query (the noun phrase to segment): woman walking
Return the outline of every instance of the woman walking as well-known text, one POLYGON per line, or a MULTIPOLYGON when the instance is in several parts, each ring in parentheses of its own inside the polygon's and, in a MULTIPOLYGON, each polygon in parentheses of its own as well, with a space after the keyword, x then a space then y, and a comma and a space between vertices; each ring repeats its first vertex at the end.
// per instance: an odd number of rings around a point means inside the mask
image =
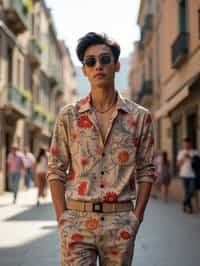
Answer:
POLYGON ((46 177, 48 166, 48 160, 45 149, 41 148, 36 160, 36 182, 38 189, 37 206, 41 205, 40 204, 40 199, 45 197, 45 190, 47 182, 46 181, 46 177))
POLYGON ((168 201, 169 187, 171 179, 170 163, 168 159, 168 156, 166 151, 163 151, 162 154, 160 165, 160 171, 159 182, 160 184, 162 197, 163 201, 167 203, 168 201))

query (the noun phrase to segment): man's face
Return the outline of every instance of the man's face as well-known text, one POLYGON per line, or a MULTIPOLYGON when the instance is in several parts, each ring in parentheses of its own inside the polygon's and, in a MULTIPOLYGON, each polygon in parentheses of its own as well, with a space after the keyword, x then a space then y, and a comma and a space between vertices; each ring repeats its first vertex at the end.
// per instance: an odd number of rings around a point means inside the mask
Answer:
POLYGON ((191 142, 189 141, 184 141, 183 143, 184 149, 188 149, 187 150, 191 149, 191 142))
POLYGON ((92 45, 86 49, 84 57, 82 70, 84 74, 88 79, 92 86, 101 87, 106 87, 110 85, 108 84, 113 84, 114 79, 114 75, 116 71, 119 71, 119 64, 114 62, 114 58, 111 49, 107 46, 103 44, 99 45, 92 45), (95 63, 93 66, 89 66, 85 63, 88 59, 90 60, 91 59, 95 61, 95 63), (104 60, 106 56, 110 58, 110 62, 106 64, 104 64, 102 59, 104 56, 104 60))

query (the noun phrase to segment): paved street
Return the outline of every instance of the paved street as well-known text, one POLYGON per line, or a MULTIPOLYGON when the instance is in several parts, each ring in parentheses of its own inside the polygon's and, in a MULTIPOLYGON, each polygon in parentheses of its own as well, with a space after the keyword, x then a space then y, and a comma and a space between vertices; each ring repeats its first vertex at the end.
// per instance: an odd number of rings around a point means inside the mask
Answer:
MULTIPOLYGON (((42 206, 36 208, 36 192, 34 188, 29 191, 25 191, 20 193, 17 204, 14 206, 10 204, 12 200, 10 194, 0 196, 0 266, 55 266, 59 265, 59 260, 58 239, 53 209, 49 197, 42 206)), ((198 266, 200 258, 200 214, 188 215, 182 213, 178 204, 171 202, 166 206, 159 200, 152 199, 147 210, 145 220, 139 231, 137 238, 137 242, 135 254, 134 266, 198 266)))

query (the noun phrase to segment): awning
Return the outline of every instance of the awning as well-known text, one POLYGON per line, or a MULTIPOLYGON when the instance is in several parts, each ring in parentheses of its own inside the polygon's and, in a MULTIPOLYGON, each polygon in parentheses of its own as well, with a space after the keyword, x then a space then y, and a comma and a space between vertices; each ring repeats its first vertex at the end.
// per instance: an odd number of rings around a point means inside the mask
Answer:
POLYGON ((163 104, 163 106, 156 111, 155 111, 154 115, 155 119, 159 119, 159 118, 168 116, 168 114, 182 102, 189 94, 189 90, 192 84, 199 78, 199 74, 197 74, 179 90, 176 94, 163 104))

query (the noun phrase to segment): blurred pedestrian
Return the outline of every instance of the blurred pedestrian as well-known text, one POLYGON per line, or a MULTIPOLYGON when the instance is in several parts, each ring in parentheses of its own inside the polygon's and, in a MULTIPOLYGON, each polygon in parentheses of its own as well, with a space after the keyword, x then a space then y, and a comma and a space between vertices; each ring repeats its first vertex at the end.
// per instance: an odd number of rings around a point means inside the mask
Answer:
POLYGON ((192 201, 192 197, 194 196, 195 188, 195 175, 194 171, 192 167, 192 159, 194 155, 198 154, 198 152, 192 148, 191 138, 187 137, 183 139, 183 149, 179 151, 177 158, 177 164, 179 168, 179 175, 183 182, 184 193, 183 210, 185 212, 191 213, 193 212, 192 201))
POLYGON ((192 159, 192 169, 194 170, 195 176, 195 196, 194 194, 196 209, 198 212, 200 209, 200 202, 199 198, 200 186, 200 157, 199 153, 198 155, 196 154, 192 159))
POLYGON ((48 160, 47 155, 45 149, 41 148, 38 155, 36 159, 35 174, 36 172, 36 183, 38 188, 37 203, 38 207, 40 205, 41 201, 45 196, 45 191, 47 183, 46 181, 46 177, 48 166, 48 160))
POLYGON ((171 168, 170 161, 168 159, 168 155, 166 151, 163 151, 161 155, 160 167, 159 172, 159 181, 161 192, 162 197, 163 201, 167 203, 168 202, 169 188, 170 183, 171 179, 171 168))
POLYGON ((158 193, 160 188, 159 186, 159 182, 158 182, 160 175, 160 171, 161 159, 162 155, 161 157, 161 151, 159 150, 155 153, 154 160, 155 172, 157 177, 156 181, 153 183, 151 193, 151 197, 155 199, 158 197, 158 193))
POLYGON ((18 146, 15 144, 14 143, 11 147, 11 151, 8 155, 7 161, 8 179, 8 183, 9 189, 12 193, 13 191, 13 203, 16 203, 17 196, 19 188, 19 184, 20 178, 24 169, 24 165, 22 157, 18 151, 18 146))
POLYGON ((120 48, 118 44, 105 35, 89 32, 78 41, 77 54, 81 62, 84 75, 90 80, 90 91, 89 95, 73 104, 63 108, 56 119, 49 158, 48 178, 58 223, 58 227, 61 245, 61 254, 62 266, 75 265, 96 265, 97 255, 101 265, 122 265, 131 266, 132 262, 136 236, 140 225, 143 219, 145 210, 155 178, 153 159, 154 151, 154 143, 153 124, 150 112, 137 104, 122 97, 115 87, 115 74, 120 68, 119 58, 120 48))
POLYGON ((35 156, 30 152, 28 147, 26 145, 24 148, 23 158, 25 170, 24 179, 24 184, 26 188, 30 188, 31 181, 35 182, 34 181, 33 176, 33 172, 34 168, 33 170, 36 161, 35 156))

